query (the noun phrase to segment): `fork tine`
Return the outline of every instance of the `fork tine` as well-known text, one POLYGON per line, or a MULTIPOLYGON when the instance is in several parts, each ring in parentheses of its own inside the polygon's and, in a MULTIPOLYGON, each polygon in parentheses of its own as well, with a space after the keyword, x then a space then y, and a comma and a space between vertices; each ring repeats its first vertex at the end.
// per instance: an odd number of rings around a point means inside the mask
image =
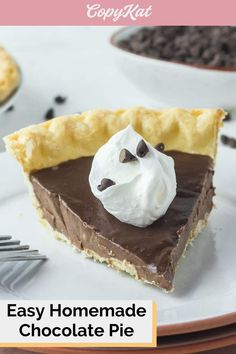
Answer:
POLYGON ((21 261, 42 260, 46 260, 47 258, 46 256, 39 254, 39 250, 30 250, 30 246, 26 245, 20 245, 20 241, 18 240, 13 240, 11 235, 0 235, 0 262, 17 261, 21 261))
POLYGON ((42 260, 46 260, 47 258, 46 256, 38 254, 39 255, 30 255, 24 256, 26 255, 11 256, 2 257, 0 258, 0 262, 17 261, 25 261, 42 260))
POLYGON ((0 241, 0 247, 2 246, 15 245, 19 245, 20 243, 20 241, 18 240, 6 240, 4 241, 0 241))
POLYGON ((13 236, 7 235, 1 235, 0 237, 0 241, 10 240, 12 237, 13 236))
POLYGON ((10 256, 20 255, 39 254, 39 251, 37 250, 32 250, 29 249, 25 250, 16 250, 6 251, 0 252, 0 258, 5 258, 7 256, 12 257, 10 256))
POLYGON ((28 250, 30 247, 27 245, 14 245, 16 246, 12 245, 14 246, 1 246, 0 249, 0 255, 1 253, 1 252, 10 251, 16 251, 20 250, 18 251, 28 250))

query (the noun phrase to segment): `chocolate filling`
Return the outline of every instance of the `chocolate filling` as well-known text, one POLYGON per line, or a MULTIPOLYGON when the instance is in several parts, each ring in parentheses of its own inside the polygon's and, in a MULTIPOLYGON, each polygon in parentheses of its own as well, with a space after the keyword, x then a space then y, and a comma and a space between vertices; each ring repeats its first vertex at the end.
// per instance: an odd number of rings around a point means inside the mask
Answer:
POLYGON ((130 262, 135 268, 137 278, 150 282, 167 290, 171 289, 176 266, 187 244, 192 231, 196 228, 198 221, 204 219, 205 215, 209 213, 212 208, 212 198, 214 194, 214 189, 212 185, 213 163, 210 157, 179 152, 167 152, 174 159, 177 179, 177 195, 165 215, 148 227, 142 228, 123 223, 108 213, 103 207, 100 201, 95 198, 90 189, 88 178, 92 161, 91 156, 65 162, 55 167, 45 169, 32 173, 30 177, 36 197, 43 212, 44 217, 54 229, 62 233, 79 249, 89 250, 106 259, 108 263, 113 259, 130 262))

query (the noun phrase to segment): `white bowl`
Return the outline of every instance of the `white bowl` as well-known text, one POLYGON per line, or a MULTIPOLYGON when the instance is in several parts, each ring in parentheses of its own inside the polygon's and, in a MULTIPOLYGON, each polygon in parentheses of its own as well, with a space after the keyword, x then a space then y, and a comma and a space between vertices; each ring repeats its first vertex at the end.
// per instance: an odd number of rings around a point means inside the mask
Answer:
POLYGON ((229 110, 236 108, 236 68, 229 69, 221 68, 211 68, 207 65, 197 66, 179 63, 175 63, 163 60, 155 59, 135 54, 123 49, 119 48, 118 44, 120 40, 127 39, 131 34, 140 29, 140 27, 127 27, 113 34, 110 41, 115 55, 115 59, 121 70, 125 76, 150 97, 156 101, 158 105, 167 106, 200 107, 221 107, 229 110))

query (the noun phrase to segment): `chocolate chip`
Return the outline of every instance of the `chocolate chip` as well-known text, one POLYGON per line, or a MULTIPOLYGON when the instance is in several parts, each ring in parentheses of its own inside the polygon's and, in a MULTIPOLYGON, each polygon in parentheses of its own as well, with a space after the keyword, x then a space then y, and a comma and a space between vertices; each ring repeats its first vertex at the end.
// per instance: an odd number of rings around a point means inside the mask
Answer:
POLYGON ((230 138, 229 141, 228 145, 233 148, 236 148, 236 139, 232 138, 230 138))
POLYGON ((224 119, 224 122, 231 121, 232 119, 232 117, 230 113, 227 113, 227 114, 224 119))
POLYGON ((12 105, 8 107, 5 112, 8 112, 6 113, 13 111, 14 109, 14 105, 12 105))
POLYGON ((136 150, 137 157, 138 155, 141 158, 143 158, 149 151, 148 147, 145 142, 146 141, 142 140, 138 143, 136 150))
POLYGON ((125 163, 130 162, 137 160, 137 159, 131 152, 124 148, 120 151, 119 160, 121 163, 125 163))
POLYGON ((231 137, 229 137, 225 135, 221 135, 221 139, 222 143, 231 147, 232 148, 236 148, 236 139, 231 137))
POLYGON ((115 182, 110 179, 106 178, 104 178, 101 180, 101 184, 97 186, 97 188, 99 191, 103 191, 109 187, 116 184, 115 183, 115 182))
POLYGON ((54 98, 55 103, 60 104, 62 104, 66 102, 67 98, 59 95, 54 98))
POLYGON ((45 114, 44 118, 45 120, 49 120, 55 117, 54 109, 52 108, 50 108, 45 114))
POLYGON ((164 143, 160 143, 156 145, 155 148, 157 150, 161 152, 163 152, 165 148, 165 147, 164 143))
POLYGON ((229 137, 225 135, 221 135, 221 142, 226 145, 228 144, 230 138, 229 137))

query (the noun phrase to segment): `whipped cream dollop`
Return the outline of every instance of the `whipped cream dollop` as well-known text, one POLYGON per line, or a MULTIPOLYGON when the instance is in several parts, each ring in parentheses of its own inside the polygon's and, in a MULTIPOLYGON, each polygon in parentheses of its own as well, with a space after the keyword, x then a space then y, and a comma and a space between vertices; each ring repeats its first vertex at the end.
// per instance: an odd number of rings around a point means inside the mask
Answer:
POLYGON ((176 178, 173 159, 153 147, 146 141, 130 126, 112 136, 109 141, 98 150, 94 157, 89 177, 89 181, 92 192, 96 198, 100 200, 106 210, 122 222, 134 225, 140 227, 146 227, 164 215, 176 195, 176 178))

